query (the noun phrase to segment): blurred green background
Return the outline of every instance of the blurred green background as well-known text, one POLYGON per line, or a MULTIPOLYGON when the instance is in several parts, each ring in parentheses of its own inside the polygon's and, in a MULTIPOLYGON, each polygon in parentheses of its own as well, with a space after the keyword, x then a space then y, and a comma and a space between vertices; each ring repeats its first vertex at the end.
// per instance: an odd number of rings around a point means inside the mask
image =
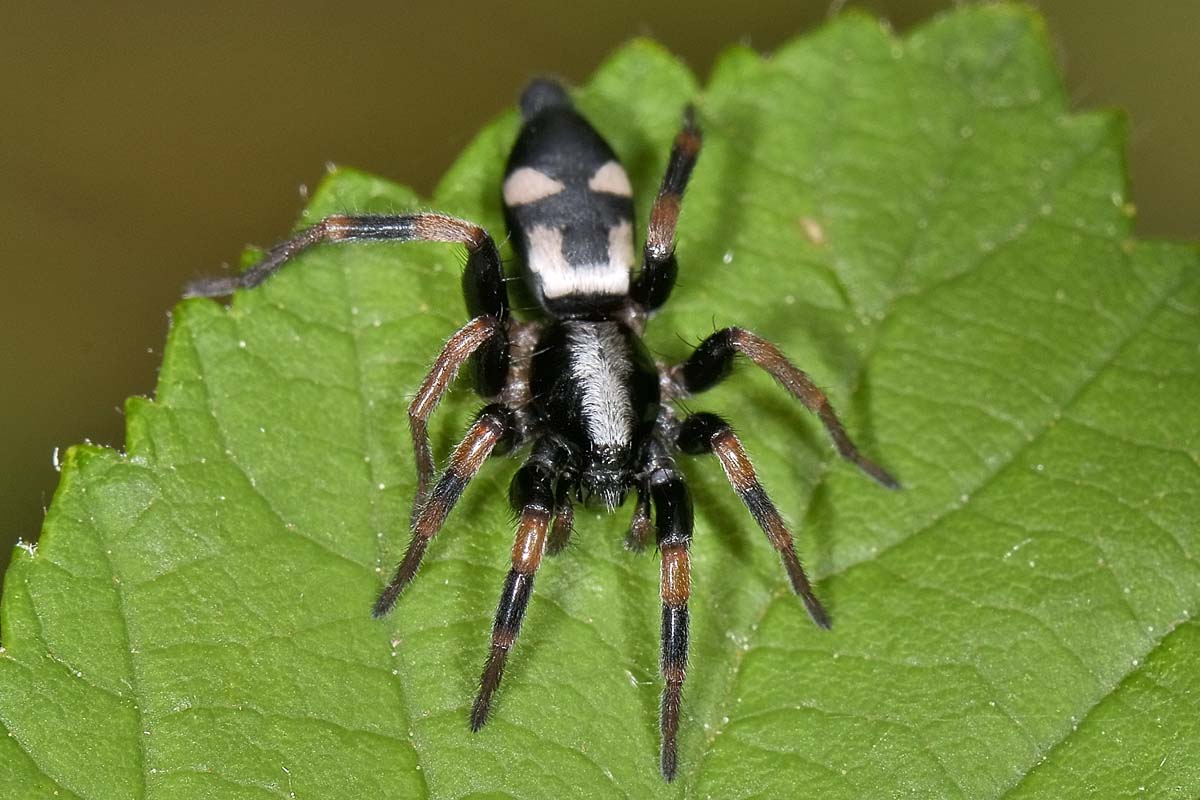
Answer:
MULTIPOLYGON (((0 459, 0 571, 16 539, 34 540, 57 481, 53 452, 83 439, 118 447, 123 441, 122 401, 129 394, 152 394, 171 307, 185 281, 236 260, 245 243, 269 244, 289 231, 303 202, 297 188, 318 182, 328 161, 384 174, 425 194, 481 125, 511 104, 530 74, 549 72, 580 82, 613 49, 632 35, 655 36, 704 76, 722 47, 738 40, 765 51, 814 26, 843 4, 706 0, 685 3, 644 2, 479 4, 450 1, 437 3, 288 3, 163 5, 117 2, 86 9, 54 3, 6 3, 0 13, 0 213, 0 317, 6 322, 0 350, 2 445, 0 459)), ((1048 0, 1040 4, 1077 108, 1123 107, 1130 115, 1130 162, 1139 234, 1195 241, 1200 230, 1200 108, 1194 93, 1200 82, 1200 1, 1048 0)), ((876 13, 901 31, 954 4, 942 0, 873 0, 850 4, 876 13)))

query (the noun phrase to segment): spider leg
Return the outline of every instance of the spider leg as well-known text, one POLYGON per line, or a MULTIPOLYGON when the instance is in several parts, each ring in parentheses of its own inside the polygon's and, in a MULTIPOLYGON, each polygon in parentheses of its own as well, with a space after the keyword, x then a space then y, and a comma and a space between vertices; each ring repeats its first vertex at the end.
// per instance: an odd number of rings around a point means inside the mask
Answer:
POLYGON ((650 494, 646 487, 639 485, 637 489, 637 496, 628 534, 625 540, 625 548, 631 552, 639 553, 643 551, 653 528, 650 515, 650 494))
POLYGON ((683 194, 700 152, 702 137, 696 122, 694 109, 689 105, 685 110, 682 128, 676 136, 665 173, 652 209, 645 242, 642 268, 631 286, 631 298, 648 312, 659 308, 668 298, 677 276, 677 265, 674 253, 674 237, 683 194))
POLYGON ((529 459, 515 474, 510 487, 510 505, 520 514, 512 552, 511 568, 507 575, 498 605, 493 626, 490 651, 481 676, 479 692, 474 702, 470 718, 471 731, 479 731, 487 721, 493 696, 500 684, 508 653, 515 643, 532 591, 534 579, 544 553, 549 522, 555 507, 554 484, 567 454, 556 445, 546 443, 536 449, 529 459))
POLYGON ((373 241, 423 241, 464 243, 469 257, 462 279, 468 309, 474 319, 451 337, 410 405, 409 412, 418 477, 413 513, 414 521, 426 499, 434 468, 425 427, 427 420, 462 364, 473 356, 477 391, 486 398, 497 395, 503 387, 508 371, 508 301, 498 249, 489 234, 477 224, 436 213, 421 213, 400 215, 330 216, 271 248, 259 263, 240 275, 202 279, 189 284, 184 291, 187 297, 228 295, 237 289, 257 286, 305 250, 320 244, 373 241))
POLYGON ((793 365, 775 345, 742 328, 730 327, 716 332, 703 341, 688 359, 670 369, 670 378, 687 394, 698 393, 714 386, 730 374, 736 354, 744 355, 771 375, 809 410, 817 415, 831 437, 840 455, 855 465, 882 486, 891 489, 900 489, 900 484, 890 473, 861 454, 839 420, 826 395, 807 374, 793 365))
POLYGON ((546 545, 546 554, 551 555, 556 555, 560 553, 566 548, 573 530, 574 515, 572 502, 570 496, 571 485, 569 481, 560 480, 558 486, 556 495, 553 521, 546 545))
POLYGON ((502 451, 511 446, 515 437, 512 412, 500 405, 494 404, 481 409, 476 420, 453 453, 448 468, 442 475, 429 498, 412 524, 412 534, 408 548, 392 579, 379 596, 372 613, 376 618, 381 617, 391 610, 400 594, 413 578, 421 562, 429 542, 438 532, 469 482, 473 478, 489 455, 499 446, 502 451))
POLYGON ((412 512, 412 522, 416 521, 428 497, 429 486, 435 472, 427 429, 428 420, 463 364, 494 337, 505 338, 503 325, 497 318, 487 315, 476 317, 450 337, 419 388, 408 409, 418 479, 412 512))
POLYGON ((302 252, 318 244, 372 241, 422 241, 463 243, 468 249, 468 262, 462 279, 469 312, 473 317, 488 314, 505 322, 508 315, 508 299, 504 285, 502 265, 494 241, 483 228, 473 223, 438 213, 415 213, 399 215, 370 215, 366 216, 332 215, 271 248, 259 263, 239 275, 201 279, 185 287, 185 297, 229 295, 236 289, 256 286, 302 252))
POLYGON ((661 744, 660 765, 662 775, 669 781, 674 780, 677 763, 677 735, 680 721, 682 690, 687 665, 689 616, 688 601, 690 594, 690 545, 693 527, 692 502, 686 484, 666 452, 660 452, 648 480, 650 497, 653 505, 658 547, 661 553, 660 594, 662 605, 661 648, 661 668, 664 684, 660 709, 661 744))
POLYGON ((752 463, 741 442, 727 422, 714 414, 700 413, 686 418, 681 425, 676 443, 683 452, 694 455, 712 453, 718 458, 727 478, 780 556, 793 589, 801 599, 814 622, 820 627, 827 629, 832 625, 827 612, 815 595, 809 580, 795 550, 793 539, 782 518, 758 478, 752 463))

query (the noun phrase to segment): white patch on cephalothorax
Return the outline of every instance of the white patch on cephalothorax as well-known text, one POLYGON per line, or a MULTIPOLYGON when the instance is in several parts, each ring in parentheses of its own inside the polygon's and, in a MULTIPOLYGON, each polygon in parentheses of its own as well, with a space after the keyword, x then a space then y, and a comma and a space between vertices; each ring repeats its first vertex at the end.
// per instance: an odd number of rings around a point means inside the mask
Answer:
POLYGON ((540 171, 530 167, 520 167, 507 177, 504 182, 502 191, 505 202, 508 206, 517 206, 532 203, 544 198, 560 193, 564 190, 565 186, 562 182, 552 178, 540 171))
POLYGON ((627 384, 632 371, 632 365, 626 350, 626 344, 616 323, 600 322, 596 323, 578 323, 570 326, 567 332, 569 351, 572 355, 571 370, 572 377, 580 386, 584 420, 590 436, 597 445, 604 447, 626 447, 631 442, 633 433, 633 412, 627 384))
POLYGON ((632 226, 627 222, 623 222, 609 230, 609 259, 607 263, 573 265, 568 262, 563 252, 563 236, 561 229, 536 225, 527 230, 528 246, 526 255, 529 269, 537 282, 543 296, 549 300, 574 295, 626 295, 629 289, 629 273, 633 260, 632 226))
POLYGON ((632 188, 626 172, 622 166, 615 160, 610 160, 600 167, 589 180, 588 186, 592 191, 606 193, 626 197, 632 197, 632 188))

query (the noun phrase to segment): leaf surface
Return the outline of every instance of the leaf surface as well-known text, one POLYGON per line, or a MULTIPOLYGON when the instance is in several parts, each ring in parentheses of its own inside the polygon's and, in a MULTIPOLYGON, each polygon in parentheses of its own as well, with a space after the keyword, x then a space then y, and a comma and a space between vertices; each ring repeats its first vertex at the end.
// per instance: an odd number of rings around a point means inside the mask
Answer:
MULTIPOLYGON (((1039 20, 1023 9, 963 8, 899 40, 867 18, 847 15, 765 59, 738 47, 724 55, 706 89, 657 45, 637 41, 615 55, 576 98, 629 166, 644 217, 684 104, 697 100, 707 139, 680 221, 680 285, 646 335, 652 351, 671 362, 715 327, 741 323, 774 340, 827 389, 861 446, 900 475, 905 491, 885 493, 837 459, 819 426, 763 376, 748 370, 688 405, 732 418, 785 514, 836 621, 831 634, 815 629, 789 592, 775 556, 709 460, 684 464, 697 501, 691 654, 677 784, 665 786, 657 774, 658 559, 621 550, 626 515, 579 514, 573 548, 545 564, 489 727, 472 736, 465 725, 512 539, 505 494, 515 460, 493 460, 473 483, 391 618, 371 620, 370 603, 403 550, 414 474, 404 409, 443 339, 465 320, 457 284, 461 255, 444 245, 324 247, 225 307, 202 299, 177 306, 155 400, 131 399, 125 453, 83 446, 71 450, 38 547, 16 553, 0 606, 0 795, 31 798, 588 797, 1196 797, 1200 787, 1200 631, 1192 618, 1200 593, 1196 521, 1200 516, 1200 268, 1194 248, 1133 240, 1118 118, 1069 112, 1039 20)), ((388 212, 433 206, 504 230, 496 186, 518 121, 511 112, 480 133, 428 203, 395 184, 347 170, 329 176, 301 223, 335 212, 388 212)), ((463 384, 433 423, 434 449, 444 457, 479 403, 463 384)))

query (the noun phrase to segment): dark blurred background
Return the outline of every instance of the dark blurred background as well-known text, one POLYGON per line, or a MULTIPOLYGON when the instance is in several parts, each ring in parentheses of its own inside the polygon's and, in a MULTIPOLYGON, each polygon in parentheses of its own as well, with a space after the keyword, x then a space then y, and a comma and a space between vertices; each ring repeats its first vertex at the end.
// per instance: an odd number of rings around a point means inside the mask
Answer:
MULTIPOLYGON (((53 451, 83 440, 118 446, 123 442, 122 402, 129 394, 152 394, 170 309, 186 279, 214 272, 249 243, 269 244, 289 231, 301 205, 298 187, 317 183, 329 161, 381 173, 426 193, 480 126, 510 104, 530 74, 551 71, 578 83, 623 40, 635 35, 655 36, 704 76, 722 47, 739 40, 765 51, 812 27, 843 4, 771 1, 735 4, 729 0, 487 3, 284 2, 192 5, 112 2, 89 9, 8 1, 0 12, 0 318, 5 321, 0 347, 0 445, 0 571, 7 564, 12 541, 35 539, 56 484, 53 451)), ((1200 230, 1199 87, 1200 2, 1129 3, 1125 0, 1047 0, 1040 5, 1077 108, 1122 106, 1130 115, 1130 162, 1139 233, 1195 241, 1200 230)), ((849 4, 872 11, 903 31, 953 4, 945 0, 867 0, 849 4)))

